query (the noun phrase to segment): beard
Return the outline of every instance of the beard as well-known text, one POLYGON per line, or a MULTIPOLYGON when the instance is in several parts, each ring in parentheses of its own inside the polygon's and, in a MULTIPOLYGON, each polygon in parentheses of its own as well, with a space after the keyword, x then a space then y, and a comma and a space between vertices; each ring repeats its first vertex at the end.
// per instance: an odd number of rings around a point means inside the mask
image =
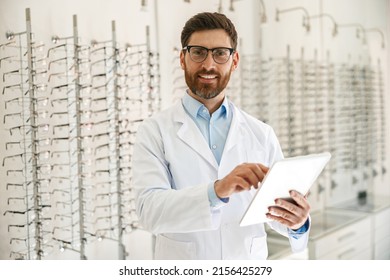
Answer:
POLYGON ((231 69, 226 75, 222 75, 214 71, 199 71, 191 75, 186 69, 185 74, 185 80, 187 85, 191 91, 193 93, 197 96, 203 99, 211 99, 219 95, 226 87, 230 79, 231 69), (207 84, 201 83, 198 79, 198 75, 216 75, 217 82, 215 86, 215 84, 207 84))

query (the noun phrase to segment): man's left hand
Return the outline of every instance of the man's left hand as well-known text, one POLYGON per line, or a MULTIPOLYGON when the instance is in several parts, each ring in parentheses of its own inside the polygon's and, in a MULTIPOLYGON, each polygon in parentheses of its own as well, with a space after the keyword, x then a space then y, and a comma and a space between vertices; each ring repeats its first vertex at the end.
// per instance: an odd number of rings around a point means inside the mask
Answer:
POLYGON ((284 225, 293 230, 297 230, 304 225, 308 218, 310 210, 310 206, 307 200, 307 197, 295 191, 290 191, 290 199, 285 199, 279 198, 275 200, 275 205, 269 207, 269 212, 267 213, 267 217, 280 223, 284 225))

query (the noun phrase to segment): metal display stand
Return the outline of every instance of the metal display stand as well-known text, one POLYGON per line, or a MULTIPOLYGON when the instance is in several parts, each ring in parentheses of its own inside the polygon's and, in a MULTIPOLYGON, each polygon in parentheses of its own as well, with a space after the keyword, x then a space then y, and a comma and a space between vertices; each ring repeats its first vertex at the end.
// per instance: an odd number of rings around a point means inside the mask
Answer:
POLYGON ((135 213, 134 192, 131 185, 130 165, 136 130, 142 120, 160 109, 158 53, 151 51, 149 26, 145 28, 146 39, 144 44, 119 46, 116 37, 116 21, 111 22, 112 38, 107 41, 82 45, 78 31, 77 15, 73 15, 73 35, 68 37, 52 36, 53 46, 43 53, 44 45, 38 45, 32 39, 30 10, 26 9, 26 32, 16 34, 9 32, 6 37, 13 40, 2 45, 6 51, 0 51, 0 70, 3 75, 4 123, 10 134, 6 141, 7 154, 2 157, 3 165, 7 172, 8 210, 3 214, 10 218, 8 229, 10 240, 10 259, 44 259, 66 251, 79 255, 79 259, 87 259, 96 242, 117 242, 117 259, 126 259, 127 254, 124 237, 139 227, 135 213), (43 54, 40 59, 37 53, 38 46, 43 54))
POLYGON ((317 202, 328 185, 331 195, 342 186, 349 189, 349 195, 363 191, 371 192, 373 180, 377 172, 369 166, 381 166, 382 175, 386 171, 384 167, 385 147, 385 133, 383 84, 379 62, 375 72, 370 64, 336 64, 331 62, 329 53, 325 62, 319 61, 315 51, 313 59, 309 60, 301 48, 301 59, 293 59, 290 55, 290 47, 287 46, 286 56, 282 58, 275 58, 263 59, 258 56, 242 56, 242 62, 243 68, 241 76, 242 82, 241 92, 242 108, 269 124, 274 128, 286 157, 312 153, 316 153, 328 150, 332 153, 332 158, 324 178, 318 180, 317 202), (345 183, 345 179, 350 179, 350 183, 345 183))

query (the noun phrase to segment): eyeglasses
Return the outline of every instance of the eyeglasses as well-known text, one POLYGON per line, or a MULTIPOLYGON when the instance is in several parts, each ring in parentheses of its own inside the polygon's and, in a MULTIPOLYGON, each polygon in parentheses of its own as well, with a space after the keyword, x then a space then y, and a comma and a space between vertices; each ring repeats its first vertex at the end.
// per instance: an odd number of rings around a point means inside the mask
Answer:
POLYGON ((235 50, 232 48, 221 47, 209 49, 205 47, 199 46, 187 46, 182 49, 184 51, 188 51, 189 54, 192 61, 199 63, 200 63, 206 60, 209 51, 213 52, 212 53, 212 56, 214 61, 219 64, 223 64, 227 62, 232 54, 235 50))

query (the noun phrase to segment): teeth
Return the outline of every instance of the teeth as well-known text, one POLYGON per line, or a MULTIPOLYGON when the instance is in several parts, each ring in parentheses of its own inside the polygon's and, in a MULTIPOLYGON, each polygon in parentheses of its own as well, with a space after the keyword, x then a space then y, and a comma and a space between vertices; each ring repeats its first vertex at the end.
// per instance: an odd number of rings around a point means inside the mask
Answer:
POLYGON ((213 75, 212 75, 200 75, 201 78, 208 79, 213 79, 217 77, 213 75))

